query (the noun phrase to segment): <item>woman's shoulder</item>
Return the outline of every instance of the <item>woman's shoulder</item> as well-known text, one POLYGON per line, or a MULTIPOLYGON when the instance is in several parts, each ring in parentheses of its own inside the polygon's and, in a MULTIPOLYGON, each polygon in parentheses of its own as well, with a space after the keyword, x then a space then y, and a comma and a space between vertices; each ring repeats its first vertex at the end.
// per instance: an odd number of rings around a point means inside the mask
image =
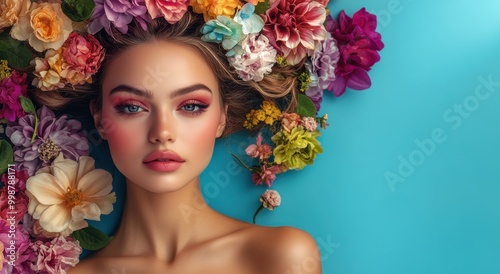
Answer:
POLYGON ((248 258, 257 264, 262 266, 261 273, 308 273, 310 274, 321 273, 321 262, 319 250, 315 240, 306 232, 302 230, 288 226, 276 227, 252 226, 247 230, 245 238, 247 242, 245 250, 248 254, 248 258))

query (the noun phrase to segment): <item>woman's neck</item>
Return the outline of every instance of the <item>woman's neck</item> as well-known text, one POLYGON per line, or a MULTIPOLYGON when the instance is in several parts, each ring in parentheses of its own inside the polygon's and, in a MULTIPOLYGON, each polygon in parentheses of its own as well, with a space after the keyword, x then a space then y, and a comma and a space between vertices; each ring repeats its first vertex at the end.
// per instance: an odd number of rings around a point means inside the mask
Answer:
POLYGON ((152 256, 167 262, 174 260, 177 255, 194 244, 205 241, 219 233, 214 228, 219 226, 206 225, 221 217, 207 205, 202 196, 199 186, 199 178, 181 188, 174 192, 158 194, 150 192, 127 180, 127 196, 121 224, 111 244, 103 250, 102 255, 125 256, 152 256))

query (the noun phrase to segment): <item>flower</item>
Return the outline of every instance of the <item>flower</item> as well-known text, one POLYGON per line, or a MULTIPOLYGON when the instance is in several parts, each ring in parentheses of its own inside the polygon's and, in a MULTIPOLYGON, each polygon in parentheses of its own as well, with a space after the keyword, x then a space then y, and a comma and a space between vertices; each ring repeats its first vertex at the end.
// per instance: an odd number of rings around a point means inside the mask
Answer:
POLYGON ((43 2, 41 3, 36 2, 32 3, 29 11, 24 16, 20 17, 18 22, 12 26, 11 35, 14 39, 25 41, 23 40, 28 40, 31 47, 37 51, 41 52, 51 48, 54 49, 59 49, 72 31, 72 22, 62 11, 60 3, 49 3, 43 2))
POLYGON ((320 104, 323 92, 335 79, 335 73, 336 65, 339 59, 339 52, 334 38, 329 35, 326 40, 321 43, 318 49, 314 51, 313 55, 311 56, 312 66, 312 72, 317 76, 318 80, 317 85, 309 87, 305 94, 310 97, 315 104, 316 110, 320 110, 320 104))
POLYGON ((34 273, 30 268, 30 262, 34 256, 33 252, 30 248, 30 241, 28 232, 24 229, 22 225, 15 225, 12 229, 10 223, 0 218, 0 242, 2 242, 5 248, 5 253, 7 256, 5 257, 3 266, 6 270, 11 269, 7 273, 29 274, 34 273))
POLYGON ((280 109, 273 103, 269 101, 263 101, 259 109, 255 110, 251 110, 246 116, 246 120, 244 123, 244 127, 248 129, 252 128, 261 122, 265 122, 267 125, 271 125, 280 117, 281 113, 280 109))
POLYGON ((235 14, 234 21, 242 25, 242 30, 244 34, 251 34, 251 33, 255 34, 259 33, 262 29, 264 25, 264 21, 261 17, 254 13, 255 9, 255 6, 249 3, 247 3, 235 14))
POLYGON ((8 63, 6 60, 0 60, 0 80, 10 77, 11 73, 11 69, 9 68, 8 63))
POLYGON ((301 116, 296 113, 282 113, 280 117, 281 119, 281 124, 284 130, 288 132, 289 132, 301 124, 301 116))
POLYGON ((327 18, 327 24, 328 30, 337 41, 340 54, 340 58, 335 71, 336 77, 335 81, 330 84, 328 88, 337 96, 341 96, 345 91, 347 87, 357 90, 361 90, 370 87, 371 82, 367 72, 380 58, 378 51, 382 50, 384 46, 381 40, 380 34, 375 31, 377 23, 376 16, 367 12, 363 8, 353 15, 352 19, 346 15, 344 11, 341 11, 338 23, 331 18, 327 18))
POLYGON ((112 203, 116 201, 115 193, 110 191, 113 189, 111 183, 112 179, 110 174, 104 170, 100 169, 94 169, 94 160, 86 156, 81 156, 78 162, 68 159, 66 159, 60 154, 54 161, 52 166, 40 169, 35 175, 29 178, 26 184, 27 192, 30 199, 28 211, 33 217, 38 220, 41 227, 48 232, 56 232, 61 234, 61 236, 67 236, 74 231, 87 227, 88 223, 83 219, 100 220, 100 214, 109 214, 112 210, 112 203))
POLYGON ((0 31, 5 28, 9 27, 17 23, 20 17, 24 15, 29 9, 31 2, 30 0, 4 0, 0 2, 0 31))
POLYGON ((16 170, 15 173, 10 175, 11 179, 9 180, 9 176, 6 172, 2 176, 3 187, 0 190, 0 217, 5 220, 14 218, 16 224, 19 223, 27 212, 28 198, 25 192, 26 188, 26 182, 28 178, 27 170, 16 170), (13 200, 12 199, 16 202, 13 204, 9 205, 9 200, 13 200), (12 183, 8 184, 11 180, 12 183))
POLYGON ((264 181, 267 186, 272 186, 273 183, 276 178, 276 174, 278 174, 282 172, 282 168, 280 166, 276 165, 269 167, 268 168, 266 164, 264 164, 260 166, 260 171, 251 173, 251 178, 254 184, 256 185, 260 185, 264 183, 264 181))
POLYGON ((311 117, 303 117, 302 120, 302 126, 308 131, 312 132, 316 130, 318 125, 315 118, 311 117))
POLYGON ((122 33, 124 34, 128 32, 128 24, 135 18, 145 31, 147 27, 146 23, 151 19, 147 14, 148 9, 145 5, 145 0, 95 0, 95 7, 91 17, 91 21, 88 26, 88 31, 90 34, 94 34, 104 28, 107 33, 112 36, 111 25, 112 25, 122 33))
POLYGON ((27 84, 26 80, 27 76, 25 73, 20 73, 14 70, 9 77, 0 80, 0 119, 4 118, 11 122, 13 122, 18 118, 22 117, 25 113, 21 105, 20 96, 27 97, 27 84))
POLYGON ((209 42, 221 43, 224 49, 228 50, 227 56, 231 56, 232 55, 230 51, 244 38, 242 31, 242 26, 230 18, 226 16, 218 16, 217 19, 210 20, 202 27, 201 31, 204 35, 200 38, 204 41, 209 42))
POLYGON ((35 67, 34 75, 37 77, 32 80, 32 85, 44 91, 52 90, 65 87, 64 80, 61 76, 63 60, 61 54, 61 50, 55 50, 49 49, 45 54, 45 58, 43 59, 38 57, 34 59, 35 67))
POLYGON ((68 269, 75 266, 79 261, 79 256, 82 250, 78 241, 74 241, 69 237, 66 238, 62 236, 55 238, 49 242, 44 242, 39 240, 29 245, 36 255, 36 259, 32 261, 31 269, 37 273, 41 272, 48 273, 58 273, 65 274, 68 269))
POLYGON ((170 23, 173 24, 179 20, 180 20, 187 10, 187 5, 188 7, 189 0, 145 0, 146 7, 149 13, 153 19, 162 16, 170 23))
POLYGON ((274 159, 275 163, 280 164, 284 164, 289 169, 301 169, 306 165, 312 164, 317 154, 323 152, 321 145, 316 138, 320 135, 319 131, 310 132, 305 130, 302 126, 294 127, 290 132, 284 130, 279 132, 272 136, 271 140, 276 144, 276 146, 273 151, 274 159))
POLYGON ((3 254, 4 252, 5 247, 3 243, 3 242, 0 241, 0 270, 4 269, 3 268, 4 260, 5 259, 3 254))
POLYGON ((261 204, 254 214, 253 218, 253 222, 255 225, 255 220, 257 216, 262 209, 266 208, 270 210, 273 210, 281 204, 281 199, 280 195, 277 191, 268 189, 261 196, 259 200, 260 200, 261 204))
POLYGON ((277 207, 281 204, 281 199, 280 195, 277 191, 273 190, 266 190, 261 196, 260 200, 262 203, 264 208, 266 208, 270 210, 272 210, 277 207))
POLYGON ((81 35, 73 31, 63 45, 61 54, 64 59, 62 65, 62 70, 59 74, 65 78, 67 82, 73 85, 79 84, 83 84, 86 82, 91 82, 91 76, 97 72, 104 57, 104 49, 92 35, 86 34, 81 35))
POLYGON ((229 62, 236 70, 241 79, 245 81, 252 80, 256 82, 261 81, 264 77, 264 75, 270 73, 276 61, 276 51, 269 43, 267 36, 251 34, 242 41, 242 53, 229 58, 229 62))
POLYGON ((299 63, 302 59, 311 54, 326 37, 326 30, 323 24, 326 17, 326 12, 325 7, 316 1, 304 0, 276 0, 266 12, 262 16, 265 23, 262 33, 269 39, 271 44, 284 56, 289 64, 294 65, 299 63))
POLYGON ((21 118, 16 122, 10 124, 6 129, 6 133, 13 144, 14 156, 14 161, 19 163, 17 167, 19 169, 26 168, 30 176, 34 174, 37 169, 41 167, 50 165, 51 162, 61 151, 67 159, 77 160, 82 155, 88 155, 89 147, 87 139, 85 135, 81 130, 81 124, 78 120, 69 119, 64 115, 58 118, 55 117, 54 113, 45 106, 43 106, 37 111, 37 115, 40 119, 33 144, 31 141, 35 125, 35 118, 33 114, 27 114, 21 118))
POLYGON ((205 22, 209 21, 210 19, 214 19, 221 15, 231 17, 235 14, 236 9, 240 8, 239 0, 191 0, 190 4, 192 7, 194 12, 197 13, 203 14, 205 22))
POLYGON ((256 144, 252 144, 248 146, 245 150, 246 154, 254 158, 259 158, 259 161, 263 161, 268 159, 272 154, 272 150, 270 146, 266 144, 262 144, 262 139, 263 141, 262 135, 263 134, 259 133, 256 139, 256 144))

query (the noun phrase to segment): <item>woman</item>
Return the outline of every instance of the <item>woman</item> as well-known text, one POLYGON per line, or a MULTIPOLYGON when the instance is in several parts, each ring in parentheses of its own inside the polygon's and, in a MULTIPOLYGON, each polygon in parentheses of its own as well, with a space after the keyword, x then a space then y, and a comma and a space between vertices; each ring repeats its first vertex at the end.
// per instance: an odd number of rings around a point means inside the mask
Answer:
MULTIPOLYGON (((97 86, 91 110, 96 128, 103 139, 107 139, 114 164, 126 176, 127 195, 121 223, 110 244, 70 270, 69 273, 307 273, 322 273, 319 252, 315 242, 306 232, 288 227, 264 227, 253 225, 219 214, 207 206, 200 192, 199 177, 210 161, 216 138, 227 135, 240 129, 251 106, 248 102, 293 94, 296 88, 296 77, 285 69, 275 76, 266 76, 261 82, 241 81, 228 63, 223 49, 218 44, 201 41, 199 32, 204 23, 203 16, 188 12, 173 26, 160 17, 149 23, 145 32, 137 22, 130 25, 127 35, 113 29, 113 37, 102 31, 95 36, 106 49, 106 57, 94 82, 97 86), (186 204, 197 211, 187 216, 180 210, 186 204)), ((57 93, 37 92, 38 102, 58 108, 64 101, 57 93)))

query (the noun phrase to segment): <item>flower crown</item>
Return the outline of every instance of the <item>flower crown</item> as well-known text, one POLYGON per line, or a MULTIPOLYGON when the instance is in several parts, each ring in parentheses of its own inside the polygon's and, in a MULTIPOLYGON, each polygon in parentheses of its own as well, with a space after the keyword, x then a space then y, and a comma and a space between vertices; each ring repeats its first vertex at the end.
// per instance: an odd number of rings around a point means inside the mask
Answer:
MULTIPOLYGON (((234 155, 235 159, 252 172, 252 181, 257 185, 271 186, 278 173, 302 168, 313 163, 317 154, 323 151, 317 138, 320 134, 319 129, 327 127, 327 115, 317 116, 325 89, 340 97, 349 88, 360 90, 368 88, 371 83, 367 73, 380 58, 378 53, 384 46, 376 30, 376 17, 362 9, 349 18, 342 10, 337 21, 332 18, 327 8, 328 0, 179 0, 175 1, 139 0, 49 0, 45 1, 5 0, 0 11, 0 135, 8 137, 0 139, 0 172, 3 185, 0 190, 0 269, 5 268, 8 273, 62 273, 78 263, 82 249, 96 250, 109 243, 110 238, 88 224, 86 220, 99 220, 101 214, 111 213, 116 198, 111 185, 112 178, 108 172, 94 168, 94 160, 90 158, 88 141, 80 122, 63 115, 58 117, 44 105, 37 109, 28 97, 27 69, 33 69, 34 79, 30 84, 42 91, 55 90, 93 82, 92 77, 100 67, 106 51, 92 35, 103 29, 112 36, 112 28, 127 34, 129 24, 134 20, 144 29, 151 20, 161 16, 170 24, 177 23, 189 9, 204 16, 205 23, 200 32, 201 40, 220 44, 225 50, 228 61, 242 80, 259 82, 277 66, 291 66, 304 67, 297 72, 298 83, 297 108, 292 112, 283 111, 273 102, 263 101, 260 107, 249 112, 243 126, 249 130, 264 124, 255 142, 244 151, 258 163, 251 165, 234 155), (86 188, 92 180, 94 186, 86 188)), ((264 208, 272 210, 280 204, 281 198, 276 191, 267 189, 260 198, 261 204, 254 217, 264 208)))

